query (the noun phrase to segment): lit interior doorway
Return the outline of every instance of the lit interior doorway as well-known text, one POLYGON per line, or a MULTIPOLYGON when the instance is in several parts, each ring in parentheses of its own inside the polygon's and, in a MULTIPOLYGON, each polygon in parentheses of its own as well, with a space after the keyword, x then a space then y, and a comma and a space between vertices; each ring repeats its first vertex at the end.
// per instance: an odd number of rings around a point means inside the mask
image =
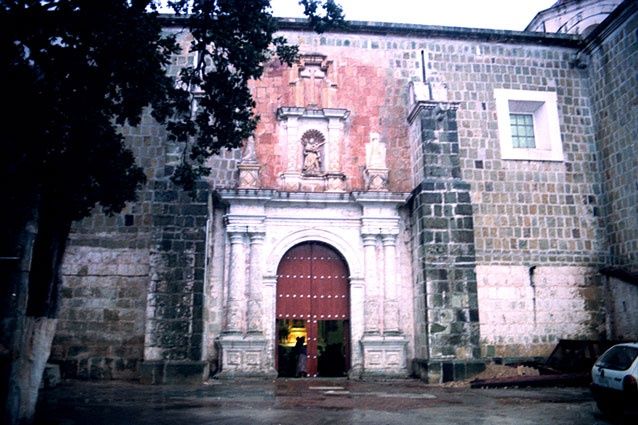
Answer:
POLYGON ((277 331, 277 342, 276 365, 279 377, 292 377, 300 375, 298 368, 299 352, 306 351, 305 374, 311 377, 336 377, 345 376, 350 368, 350 320, 349 274, 348 267, 341 255, 330 246, 317 242, 309 242, 296 245, 287 252, 279 265, 277 275, 276 327, 277 331), (304 343, 303 350, 299 350, 297 343, 300 337, 304 343))

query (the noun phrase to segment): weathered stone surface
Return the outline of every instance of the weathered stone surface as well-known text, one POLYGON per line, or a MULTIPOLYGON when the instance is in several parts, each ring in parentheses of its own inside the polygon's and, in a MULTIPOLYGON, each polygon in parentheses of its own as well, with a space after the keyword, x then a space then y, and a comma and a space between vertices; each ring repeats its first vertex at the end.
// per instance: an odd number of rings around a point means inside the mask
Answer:
MULTIPOLYGON (((638 225, 636 221, 635 104, 632 75, 636 66, 635 6, 625 2, 625 10, 579 53, 582 43, 572 36, 504 33, 485 30, 443 30, 391 25, 318 35, 292 24, 280 33, 300 45, 303 61, 289 69, 275 60, 267 64, 263 78, 251 83, 260 120, 249 157, 251 166, 240 175, 241 149, 225 151, 210 159, 211 175, 191 199, 168 181, 182 153, 180 147, 168 141, 164 130, 146 113, 139 127, 121 129, 150 180, 137 201, 115 216, 93 215, 75 226, 65 264, 60 319, 51 359, 61 365, 62 375, 96 379, 143 377, 147 382, 162 382, 183 375, 193 376, 189 363, 205 362, 214 370, 224 369, 221 335, 249 335, 266 342, 245 363, 242 349, 233 351, 233 360, 270 373, 274 370, 275 334, 273 326, 277 264, 285 250, 297 243, 313 240, 330 244, 345 257, 350 268, 352 377, 371 370, 428 374, 436 382, 469 375, 477 357, 546 355, 559 338, 593 338, 631 333, 632 322, 617 321, 621 310, 635 308, 633 287, 602 279, 598 271, 605 264, 635 272, 638 261, 638 225), (494 94, 497 89, 556 92, 564 161, 502 160, 494 94), (303 173, 301 136, 314 129, 325 135, 319 173, 303 173), (386 153, 371 155, 370 134, 378 133, 386 153), (244 256, 231 253, 230 234, 240 234, 244 256), (376 343, 398 337, 406 349, 395 351, 397 345, 376 343), (610 291, 622 292, 633 301, 610 297, 610 291), (253 252, 255 235, 260 237, 260 253, 253 252), (409 191, 409 206, 400 206, 409 191)), ((172 76, 194 57, 187 52, 190 36, 181 32, 177 37, 184 50, 167 69, 172 76)))
POLYGON ((555 346, 559 339, 597 339, 605 333, 603 307, 601 302, 603 295, 602 285, 595 269, 581 267, 552 265, 538 266, 530 273, 529 267, 510 265, 478 265, 477 269, 478 287, 478 300, 480 308, 481 338, 485 355, 496 356, 545 355, 555 346))

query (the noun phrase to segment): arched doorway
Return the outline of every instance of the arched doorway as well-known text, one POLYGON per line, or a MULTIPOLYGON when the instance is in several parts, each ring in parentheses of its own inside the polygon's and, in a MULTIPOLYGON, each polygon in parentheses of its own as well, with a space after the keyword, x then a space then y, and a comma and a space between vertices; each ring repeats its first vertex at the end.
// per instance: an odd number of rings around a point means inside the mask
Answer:
POLYGON ((342 256, 330 246, 319 242, 307 242, 295 246, 286 252, 279 265, 277 273, 276 314, 277 343, 276 364, 279 376, 296 376, 296 354, 294 348, 297 337, 305 337, 307 353, 307 376, 320 376, 333 377, 346 375, 350 367, 350 321, 349 270, 342 256))

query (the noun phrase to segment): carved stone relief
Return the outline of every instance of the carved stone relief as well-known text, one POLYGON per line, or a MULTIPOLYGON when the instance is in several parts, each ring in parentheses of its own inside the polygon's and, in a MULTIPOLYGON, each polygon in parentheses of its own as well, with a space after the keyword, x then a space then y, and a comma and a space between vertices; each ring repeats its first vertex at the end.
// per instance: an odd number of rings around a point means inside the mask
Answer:
POLYGON ((303 146, 303 156, 304 154, 302 172, 304 175, 317 176, 321 175, 323 171, 323 157, 322 153, 325 143, 325 138, 321 132, 317 130, 309 130, 302 135, 301 142, 303 146))
POLYGON ((332 101, 333 93, 337 86, 333 79, 334 69, 331 68, 332 62, 328 60, 325 55, 314 53, 306 53, 300 55, 299 63, 291 69, 291 74, 290 85, 293 91, 293 97, 297 105, 302 105, 309 108, 324 108, 332 106, 332 101))

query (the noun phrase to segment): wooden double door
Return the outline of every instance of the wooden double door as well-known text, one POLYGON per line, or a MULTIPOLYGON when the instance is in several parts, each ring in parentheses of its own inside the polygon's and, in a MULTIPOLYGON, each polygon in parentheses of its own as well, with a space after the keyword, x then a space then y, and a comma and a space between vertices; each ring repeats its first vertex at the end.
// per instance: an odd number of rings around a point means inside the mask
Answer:
POLYGON ((350 314, 349 273, 347 265, 339 253, 328 245, 316 242, 298 244, 287 252, 279 265, 277 275, 276 307, 277 341, 276 366, 280 376, 297 376, 297 353, 294 346, 298 338, 304 337, 307 354, 306 369, 307 376, 344 376, 350 368, 350 314))

